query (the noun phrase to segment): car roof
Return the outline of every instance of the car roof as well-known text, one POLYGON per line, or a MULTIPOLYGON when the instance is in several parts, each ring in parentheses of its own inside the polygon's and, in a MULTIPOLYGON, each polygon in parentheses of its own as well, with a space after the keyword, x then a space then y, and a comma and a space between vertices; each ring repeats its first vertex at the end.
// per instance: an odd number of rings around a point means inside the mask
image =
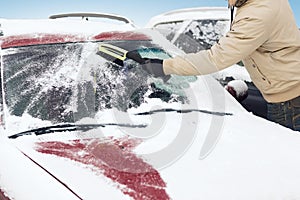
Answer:
POLYGON ((63 14, 53 15, 48 19, 0 19, 0 28, 3 36, 19 35, 26 34, 36 33, 53 34, 79 34, 87 36, 88 35, 95 35, 101 32, 110 31, 125 31, 137 29, 131 20, 125 17, 117 15, 102 13, 69 13, 67 14, 63 14), (90 18, 96 18, 99 20, 90 20, 90 18))
POLYGON ((68 43, 96 41, 127 41, 134 40, 147 41, 152 39, 148 36, 139 32, 129 31, 124 31, 122 32, 115 31, 111 32, 104 32, 91 37, 83 37, 79 35, 65 34, 45 34, 41 33, 37 34, 27 34, 12 36, 2 37, 0 40, 0 48, 5 49, 15 47, 19 47, 37 45, 49 44, 68 43))
POLYGON ((66 43, 79 42, 94 41, 117 40, 150 40, 150 38, 144 34, 133 31, 137 29, 128 18, 114 15, 94 13, 71 13, 69 14, 62 14, 49 16, 52 19, 0 19, 2 35, 0 38, 0 45, 2 49, 14 47, 45 44, 66 43), (111 19, 123 22, 117 24, 110 22, 88 20, 74 20, 69 18, 80 17, 80 16, 85 18, 96 17, 102 17, 111 19))
POLYGON ((165 23, 188 20, 197 19, 222 19, 229 20, 230 16, 230 14, 227 7, 197 7, 195 8, 189 8, 174 10, 152 17, 147 24, 146 27, 153 27, 158 24, 165 23))

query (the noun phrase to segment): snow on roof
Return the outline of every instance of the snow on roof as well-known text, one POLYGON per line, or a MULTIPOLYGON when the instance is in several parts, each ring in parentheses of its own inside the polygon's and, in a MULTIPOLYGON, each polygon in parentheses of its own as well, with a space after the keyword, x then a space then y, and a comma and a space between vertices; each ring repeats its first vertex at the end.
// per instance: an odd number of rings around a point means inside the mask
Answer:
POLYGON ((131 23, 121 23, 116 23, 104 21, 98 21, 76 20, 72 19, 68 18, 54 19, 0 19, 1 28, 2 32, 2 35, 6 36, 26 34, 40 33, 57 34, 79 34, 87 36, 98 34, 101 32, 114 31, 124 31, 133 30, 137 28, 131 23))
POLYGON ((107 32, 102 32, 99 34, 92 37, 83 37, 75 35, 67 34, 44 34, 42 33, 38 34, 36 33, 32 35, 33 34, 26 34, 10 36, 3 37, 0 41, 0 47, 3 49, 14 47, 26 46, 33 45, 44 44, 67 43, 77 42, 90 41, 94 41, 117 40, 151 40, 150 36, 137 32, 129 31, 111 31, 107 32))
POLYGON ((230 13, 226 7, 198 7, 196 8, 190 8, 175 10, 160 14, 151 18, 147 24, 146 27, 152 27, 156 25, 156 24, 170 22, 175 21, 179 21, 195 19, 224 19, 229 20, 230 16, 230 13))

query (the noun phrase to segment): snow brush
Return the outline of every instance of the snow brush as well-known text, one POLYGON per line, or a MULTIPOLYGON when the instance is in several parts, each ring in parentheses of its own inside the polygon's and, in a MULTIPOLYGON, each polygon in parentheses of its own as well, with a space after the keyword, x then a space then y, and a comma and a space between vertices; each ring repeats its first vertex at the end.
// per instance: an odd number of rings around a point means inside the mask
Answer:
POLYGON ((135 61, 140 64, 144 64, 146 60, 141 57, 137 50, 128 51, 119 47, 109 44, 100 44, 99 48, 99 52, 105 53, 106 54, 112 57, 122 61, 125 61, 127 58, 135 61))
MULTIPOLYGON (((124 62, 126 59, 130 59, 142 65, 149 59, 147 58, 142 58, 140 54, 137 50, 128 51, 119 47, 109 44, 100 44, 99 48, 99 52, 103 53, 117 59, 118 60, 112 61, 115 63, 121 66, 124 66, 124 62), (118 61, 122 61, 123 62, 118 62, 118 61)), ((172 77, 169 75, 167 75, 163 77, 159 77, 165 82, 166 82, 172 77)), ((150 73, 149 71, 148 73, 150 73)))

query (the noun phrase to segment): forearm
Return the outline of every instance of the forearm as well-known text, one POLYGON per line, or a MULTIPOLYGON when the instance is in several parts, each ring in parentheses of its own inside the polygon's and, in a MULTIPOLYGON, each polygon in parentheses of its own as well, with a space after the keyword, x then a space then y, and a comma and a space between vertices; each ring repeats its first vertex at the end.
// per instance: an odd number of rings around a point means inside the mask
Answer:
POLYGON ((189 54, 182 56, 178 56, 172 59, 164 60, 163 69, 165 74, 192 75, 201 75, 213 73, 226 68, 238 62, 248 56, 263 44, 267 40, 269 32, 265 30, 265 26, 269 26, 270 18, 265 16, 267 14, 262 14, 262 16, 258 16, 254 18, 251 18, 243 16, 234 24, 232 30, 227 33, 225 37, 220 38, 219 42, 212 46, 212 48, 208 50, 201 51, 197 53, 189 54))
POLYGON ((213 73, 218 71, 221 70, 217 68, 211 59, 211 56, 209 55, 209 51, 200 51, 200 52, 193 54, 187 54, 183 56, 179 56, 169 59, 164 60, 163 64, 163 68, 164 72, 166 75, 170 74, 174 74, 187 76, 192 75, 203 75, 213 73))

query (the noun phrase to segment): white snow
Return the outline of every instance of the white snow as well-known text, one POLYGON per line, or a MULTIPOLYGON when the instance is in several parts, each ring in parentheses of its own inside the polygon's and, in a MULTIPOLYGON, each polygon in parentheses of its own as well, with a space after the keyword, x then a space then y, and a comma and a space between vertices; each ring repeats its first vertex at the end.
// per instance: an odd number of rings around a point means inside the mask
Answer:
POLYGON ((236 93, 236 97, 242 97, 246 95, 248 90, 248 86, 247 85, 244 81, 240 80, 233 80, 229 82, 228 83, 225 87, 225 89, 229 89, 227 88, 229 87, 233 88, 236 93))
POLYGON ((149 21, 146 25, 146 27, 150 28, 157 24, 162 23, 164 23, 170 21, 178 21, 196 19, 194 18, 203 19, 225 19, 229 20, 229 16, 228 9, 224 7, 200 7, 198 8, 193 8, 181 9, 164 13, 161 14, 153 17, 149 21))
POLYGON ((103 22, 88 21, 82 20, 57 19, 38 19, 34 20, 26 19, 18 20, 20 19, 1 19, 0 17, 0 22, 2 31, 4 36, 16 35, 38 33, 46 33, 69 34, 76 34, 86 36, 90 36, 100 32, 113 31, 118 31, 133 30, 136 28, 129 24, 123 24, 125 25, 107 23, 103 22))
POLYGON ((242 80, 248 82, 252 82, 250 76, 245 67, 240 66, 236 64, 224 69, 220 71, 213 74, 211 75, 214 77, 219 80, 221 80, 227 77, 231 77, 237 80, 242 80))
MULTIPOLYGON (((33 144, 37 141, 63 141, 94 136, 99 131, 105 136, 113 135, 117 137, 128 135, 144 139, 143 143, 134 149, 135 153, 144 157, 146 161, 152 164, 159 170, 162 178, 167 184, 166 190, 172 199, 177 200, 187 199, 224 200, 240 199, 247 200, 265 200, 300 199, 300 156, 300 134, 283 127, 247 113, 219 84, 209 76, 204 76, 192 85, 191 91, 186 91, 194 97, 189 106, 199 109, 232 113, 232 116, 221 117, 203 113, 195 113, 182 114, 173 112, 156 114, 149 116, 138 116, 133 114, 165 107, 177 109, 186 109, 179 103, 168 104, 156 99, 149 99, 138 108, 132 108, 126 114, 112 109, 97 113, 95 119, 86 119, 86 122, 121 123, 148 124, 149 128, 138 130, 116 127, 99 128, 96 132, 89 132, 84 135, 78 135, 74 133, 51 134, 39 137, 33 136, 25 136, 11 141, 5 136, 29 129, 51 125, 51 122, 37 119, 25 114, 21 118, 7 114, 6 130, 0 129, 0 157, 1 161, 0 170, 0 188, 12 199, 20 200, 25 199, 35 200, 46 199, 77 199, 74 195, 21 153, 18 148, 38 160, 50 171, 65 181, 85 199, 130 199, 128 195, 124 195, 118 188, 115 183, 108 182, 103 175, 96 175, 85 166, 74 161, 38 153, 33 150, 33 144), (219 133, 216 146, 206 158, 200 159, 200 152, 206 141, 206 137, 213 133, 219 133), (176 143, 175 148, 168 148, 176 143)), ((127 30, 132 30, 132 27, 108 26, 107 24, 100 27, 88 22, 76 22, 52 20, 46 27, 44 20, 4 20, 0 20, 4 35, 11 35, 25 33, 48 32, 55 33, 76 33, 90 35, 98 31, 127 30)), ((66 69, 59 74, 72 77, 76 75, 66 69)), ((245 86, 238 85, 242 91, 245 86)), ((236 76, 242 73, 235 71, 236 76)), ((249 76, 243 79, 249 81, 249 76)))
POLYGON ((62 198, 68 200, 75 199, 73 195, 69 192, 60 184, 55 183, 52 177, 48 175, 39 167, 32 162, 26 157, 13 145, 8 140, 2 133, 0 136, 0 156, 2 164, 0 166, 0 186, 2 191, 11 199, 49 199, 60 199, 62 198))

